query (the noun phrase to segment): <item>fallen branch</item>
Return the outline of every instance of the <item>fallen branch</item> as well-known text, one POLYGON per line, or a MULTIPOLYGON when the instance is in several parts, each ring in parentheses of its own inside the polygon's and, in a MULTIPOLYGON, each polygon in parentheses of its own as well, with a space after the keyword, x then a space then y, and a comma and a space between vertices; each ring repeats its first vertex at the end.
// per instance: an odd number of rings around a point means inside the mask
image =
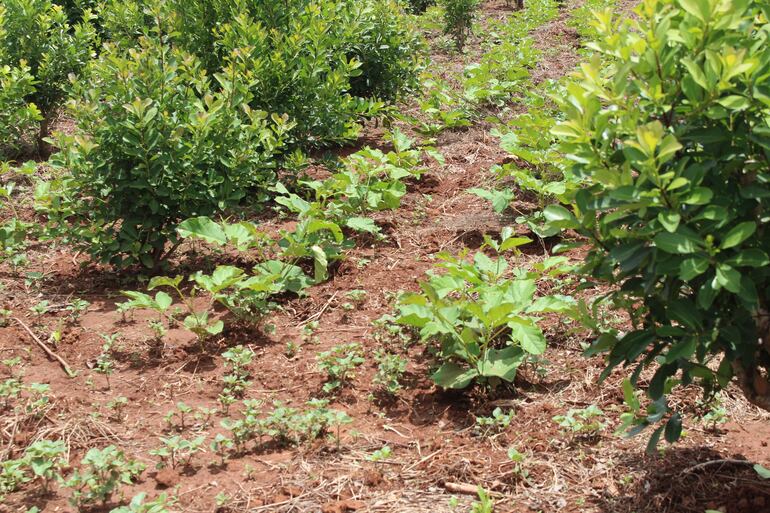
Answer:
POLYGON ((14 320, 26 330, 33 339, 44 351, 49 357, 57 360, 70 379, 76 377, 76 373, 73 372, 67 362, 55 353, 44 343, 37 337, 34 333, 21 319, 14 317, 14 320))

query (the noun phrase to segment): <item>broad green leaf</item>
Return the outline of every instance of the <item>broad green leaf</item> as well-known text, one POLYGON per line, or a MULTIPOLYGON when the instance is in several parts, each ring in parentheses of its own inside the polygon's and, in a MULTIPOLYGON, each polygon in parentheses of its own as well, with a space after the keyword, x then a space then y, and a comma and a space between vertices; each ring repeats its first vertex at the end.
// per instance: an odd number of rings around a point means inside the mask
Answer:
POLYGON ((336 223, 319 219, 312 219, 307 222, 306 229, 307 233, 314 233, 323 230, 329 230, 333 235, 337 243, 341 243, 344 238, 341 228, 336 223))
POLYGON ((163 286, 169 286, 173 288, 177 288, 183 279, 185 277, 178 275, 173 278, 165 276, 159 276, 153 277, 150 281, 148 285, 148 290, 152 290, 158 287, 163 286))
POLYGON ((738 271, 726 264, 721 264, 717 266, 716 275, 716 282, 722 287, 733 293, 739 293, 741 286, 741 275, 738 271))
POLYGON ((667 211, 663 212, 660 212, 657 217, 662 226, 669 232, 672 233, 676 232, 680 222, 681 217, 678 213, 667 211))
POLYGON ((136 291, 121 291, 121 294, 129 298, 131 307, 136 308, 145 308, 154 309, 158 305, 152 298, 152 297, 144 293, 136 291))
POLYGON ((699 20, 704 23, 709 20, 711 10, 709 0, 678 0, 678 2, 683 9, 699 20))
MULTIPOLYGON (((674 157, 676 153, 683 148, 683 147, 673 135, 667 135, 658 147, 658 159, 660 163, 664 163, 674 157)), ((669 185, 669 189, 673 189, 673 187, 669 185)))
POLYGON ((743 250, 736 255, 725 262, 727 264, 734 267, 762 267, 770 265, 770 259, 766 253, 759 249, 750 248, 743 250))
POLYGON ((555 225, 563 228, 576 226, 577 222, 575 216, 567 209, 560 205, 549 205, 543 210, 543 214, 548 224, 555 225))
POLYGON ((669 443, 674 443, 680 438, 682 430, 682 421, 681 417, 679 413, 674 413, 671 417, 666 424, 665 429, 665 440, 669 443))
POLYGON ((546 340, 540 328, 531 319, 519 318, 508 323, 511 330, 511 339, 519 344, 522 349, 528 353, 534 355, 539 355, 545 352, 547 345, 546 340))
POLYGON ((520 348, 511 346, 500 350, 490 349, 489 348, 478 363, 478 374, 485 377, 498 377, 508 382, 512 382, 515 378, 517 370, 524 360, 525 354, 520 348))
POLYGON ((196 217, 184 221, 177 226, 177 233, 184 238, 198 238, 220 246, 226 244, 227 240, 226 234, 220 225, 207 217, 196 217))
POLYGON ((709 262, 707 258, 701 257, 692 257, 684 260, 681 265, 679 277, 684 281, 688 281, 704 273, 709 267, 709 262))
POLYGON ((364 232, 375 234, 379 233, 379 228, 371 218, 365 217, 353 217, 347 219, 345 223, 346 226, 354 230, 364 232))
POLYGON ((436 384, 444 388, 457 389, 462 389, 467 387, 478 375, 478 371, 474 368, 468 369, 463 368, 456 364, 451 362, 446 362, 430 377, 436 384))
POLYGON ((729 95, 729 96, 719 99, 718 103, 728 109, 735 111, 741 111, 746 109, 751 106, 751 102, 745 97, 738 95, 729 95))
POLYGON ((702 319, 700 313, 694 304, 687 300, 682 299, 680 300, 674 300, 670 301, 667 308, 667 312, 669 319, 674 320, 693 330, 700 330, 702 327, 702 319))
POLYGON ((531 243, 532 239, 525 237, 509 237, 502 241, 500 245, 499 251, 501 252, 505 251, 524 245, 531 243))
POLYGON ((691 205, 705 205, 711 202, 713 198, 713 192, 711 189, 704 187, 696 187, 690 194, 683 199, 683 203, 691 205))
POLYGON ((703 241, 698 237, 692 234, 685 233, 681 231, 675 233, 663 232, 658 233, 653 239, 656 247, 668 253, 677 254, 685 254, 694 253, 700 250, 703 246, 703 241))
POLYGON ((490 202, 493 206, 493 210, 497 213, 501 213, 507 209, 511 202, 516 197, 513 191, 509 189, 497 190, 490 190, 479 188, 472 188, 467 191, 478 196, 490 202))
POLYGON ((685 359, 689 359, 695 351, 697 341, 693 336, 687 339, 676 343, 668 352, 665 357, 665 363, 671 363, 681 358, 685 359))
POLYGON ((698 64, 697 64, 690 57, 681 59, 681 63, 686 67, 694 81, 701 87, 705 90, 709 90, 710 86, 702 70, 698 64))
POLYGON ((544 296, 536 299, 526 310, 527 313, 565 313, 572 312, 575 308, 575 300, 567 296, 544 296))
POLYGON ((648 454, 655 454, 660 438, 665 426, 659 426, 653 433, 648 441, 645 452, 648 454))
POLYGON ((257 241, 257 236, 258 232, 253 224, 245 222, 234 224, 226 224, 222 225, 227 241, 236 246, 239 250, 244 251, 257 241))
POLYGON ((206 332, 211 335, 215 335, 219 334, 223 331, 224 327, 224 324, 222 320, 219 320, 214 323, 206 327, 206 332))
POLYGON ((731 229, 723 239, 721 245, 721 249, 728 249, 737 246, 754 234, 756 230, 756 223, 752 221, 747 222, 742 222, 731 229))
POLYGON ((170 295, 163 291, 158 291, 155 296, 155 301, 160 309, 161 311, 165 311, 170 307, 172 303, 172 299, 170 295))

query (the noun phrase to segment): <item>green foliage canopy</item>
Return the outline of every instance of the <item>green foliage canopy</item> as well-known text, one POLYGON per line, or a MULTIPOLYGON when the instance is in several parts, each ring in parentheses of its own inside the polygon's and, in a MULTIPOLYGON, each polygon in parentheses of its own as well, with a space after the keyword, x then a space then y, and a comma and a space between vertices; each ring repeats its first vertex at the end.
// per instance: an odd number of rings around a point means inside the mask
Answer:
MULTIPOLYGON (((609 353, 605 377, 618 365, 635 366, 630 380, 637 386, 641 370, 656 364, 646 392, 658 404, 638 423, 640 428, 669 416, 666 438, 674 441, 682 430, 678 414, 669 412, 664 395, 673 384, 699 382, 710 393, 736 379, 751 402, 770 410, 770 386, 766 377, 770 364, 770 257, 769 214, 770 192, 770 3, 760 0, 646 0, 636 9, 637 16, 614 22, 610 12, 596 14, 597 41, 589 46, 596 54, 579 68, 562 103, 567 119, 552 130, 561 140, 561 149, 571 162, 569 170, 587 184, 575 194, 571 210, 556 205, 546 208, 545 215, 552 226, 575 229, 591 241, 584 271, 599 280, 617 285, 609 298, 629 312, 634 327, 625 333, 605 332, 596 340, 588 353, 609 353)), ((663 434, 661 426, 654 433, 653 442, 663 434)))

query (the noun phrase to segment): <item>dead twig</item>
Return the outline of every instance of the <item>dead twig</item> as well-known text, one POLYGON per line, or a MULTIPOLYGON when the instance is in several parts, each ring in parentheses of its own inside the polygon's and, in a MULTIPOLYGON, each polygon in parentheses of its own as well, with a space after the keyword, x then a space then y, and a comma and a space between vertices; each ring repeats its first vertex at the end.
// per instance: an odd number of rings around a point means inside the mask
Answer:
POLYGON ((76 377, 76 373, 73 372, 68 364, 65 360, 55 353, 44 343, 39 339, 29 327, 23 321, 16 317, 13 317, 15 321, 24 328, 33 339, 39 347, 40 346, 49 357, 57 360, 70 379, 76 377))
POLYGON ((301 327, 315 320, 319 319, 330 305, 337 295, 339 291, 335 291, 323 307, 317 312, 299 323, 297 327, 301 327))
POLYGON ((720 459, 718 460, 713 460, 700 463, 684 469, 681 473, 689 473, 699 469, 714 465, 726 464, 743 465, 753 465, 753 463, 749 461, 745 460, 731 459, 720 459))
POLYGON ((465 495, 471 495, 475 496, 478 492, 478 486, 466 483, 445 482, 444 486, 446 490, 452 493, 464 494, 465 495))

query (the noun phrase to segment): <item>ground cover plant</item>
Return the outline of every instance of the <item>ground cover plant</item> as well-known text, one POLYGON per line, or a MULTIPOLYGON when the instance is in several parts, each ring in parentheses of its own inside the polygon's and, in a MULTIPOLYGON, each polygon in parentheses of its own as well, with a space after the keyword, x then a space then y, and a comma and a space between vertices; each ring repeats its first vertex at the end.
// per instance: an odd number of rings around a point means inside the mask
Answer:
POLYGON ((768 148, 768 8, 765 0, 516 1, 298 0, 279 2, 244 0, 11 0, 0 7, 0 385, 0 509, 14 512, 175 513, 203 511, 261 513, 421 512, 755 513, 770 508, 770 430, 763 280, 769 262, 763 227, 768 148))

